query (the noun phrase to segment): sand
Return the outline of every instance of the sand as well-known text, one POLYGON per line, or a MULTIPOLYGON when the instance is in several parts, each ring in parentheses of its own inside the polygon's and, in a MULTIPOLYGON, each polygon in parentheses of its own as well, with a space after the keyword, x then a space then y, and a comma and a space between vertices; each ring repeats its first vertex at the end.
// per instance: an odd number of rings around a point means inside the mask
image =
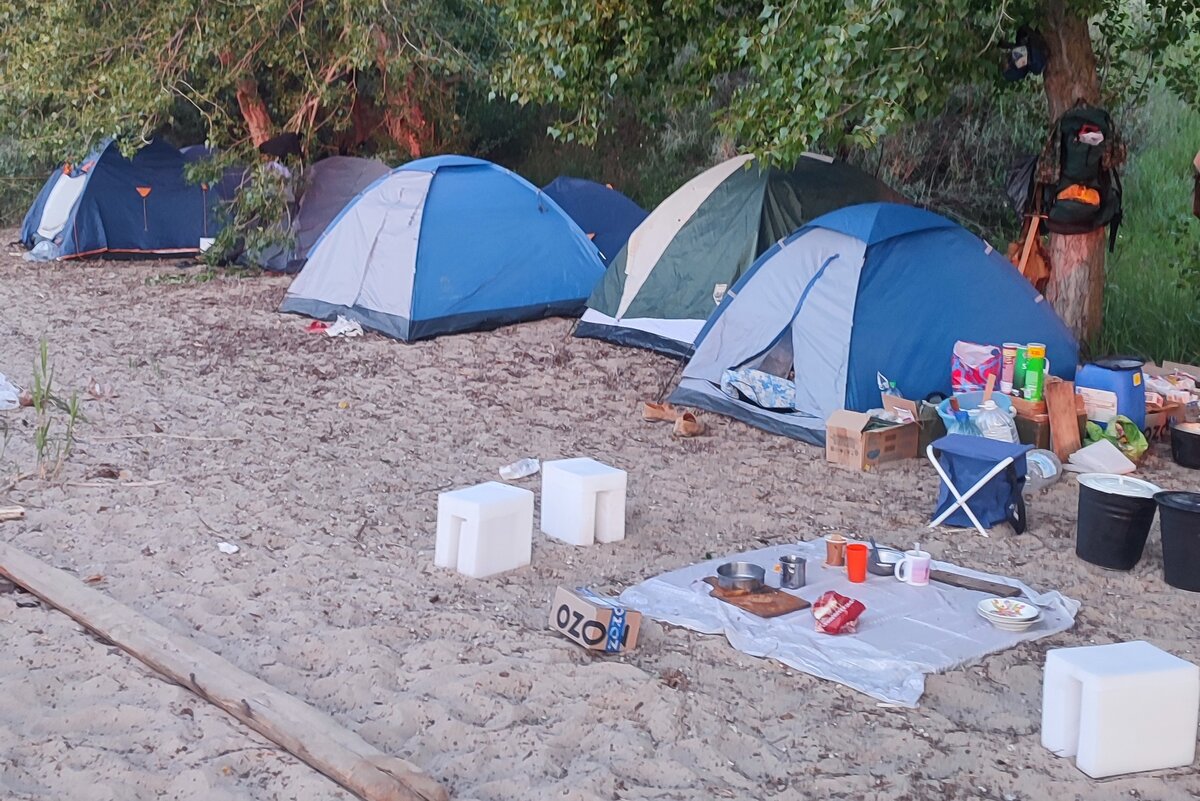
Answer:
MULTIPOLYGON (((635 413, 673 374, 675 363, 652 354, 569 337, 571 322, 557 319, 407 346, 378 336, 336 341, 304 331, 307 320, 274 313, 289 280, 281 276, 204 280, 173 262, 30 265, 9 249, 0 259, 0 295, 7 320, 0 338, 0 372, 27 385, 40 338, 46 338, 59 394, 111 383, 116 396, 84 400, 77 445, 56 477, 22 479, 0 501, 26 505, 27 520, 0 524, 0 538, 82 578, 134 609, 325 712, 381 749, 424 766, 460 799, 691 799, 695 798, 1066 799, 1190 798, 1200 795, 1200 779, 1192 768, 1095 782, 1040 747, 1040 667, 1047 648, 1142 638, 1196 661, 1196 597, 1164 585, 1157 532, 1142 563, 1130 574, 1101 571, 1073 557, 1076 486, 1072 479, 1031 499, 1029 534, 940 531, 922 539, 937 558, 1018 577, 1037 588, 1057 588, 1084 603, 1074 630, 930 679, 919 710, 884 708, 867 696, 737 652, 723 640, 647 622, 638 649, 620 657, 595 657, 546 629, 547 606, 556 584, 589 585, 611 594, 654 574, 714 555, 839 532, 903 544, 919 533, 934 501, 936 475, 920 461, 868 475, 829 468, 820 450, 708 414, 709 436, 681 442, 635 413), (495 478, 498 466, 522 457, 591 456, 629 470, 627 540, 580 550, 535 536, 533 567, 480 582, 432 567, 437 492, 495 478), (220 541, 240 546, 233 556, 218 551, 220 541)), ((350 799, 348 793, 222 713, 25 595, 0 592, 0 798, 92 800, 350 799)), ((34 466, 32 411, 0 415, 10 432, 0 466, 0 486, 34 466)), ((1196 475, 1176 467, 1160 445, 1139 474, 1170 488, 1200 489, 1196 475)))

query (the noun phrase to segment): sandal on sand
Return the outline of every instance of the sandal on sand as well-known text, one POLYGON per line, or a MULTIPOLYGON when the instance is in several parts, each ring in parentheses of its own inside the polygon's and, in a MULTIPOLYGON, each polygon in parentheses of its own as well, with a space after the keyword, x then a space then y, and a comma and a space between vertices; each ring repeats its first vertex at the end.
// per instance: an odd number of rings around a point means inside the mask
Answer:
POLYGON ((705 432, 705 425, 699 421, 693 413, 685 412, 680 415, 675 421, 673 431, 674 435, 680 437, 693 437, 701 435, 705 432))
POLYGON ((646 402, 643 407, 642 416, 644 420, 653 422, 657 421, 674 422, 680 417, 679 411, 669 403, 660 403, 646 402))

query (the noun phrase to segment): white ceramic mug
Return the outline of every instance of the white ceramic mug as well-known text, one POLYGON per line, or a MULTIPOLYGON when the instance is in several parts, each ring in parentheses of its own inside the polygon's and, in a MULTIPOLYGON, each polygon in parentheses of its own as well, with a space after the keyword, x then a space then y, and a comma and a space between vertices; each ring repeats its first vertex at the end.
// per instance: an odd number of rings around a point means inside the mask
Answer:
POLYGON ((931 568, 931 555, 927 552, 916 550, 905 551, 904 557, 894 565, 894 574, 897 579, 913 586, 925 586, 929 584, 931 568))

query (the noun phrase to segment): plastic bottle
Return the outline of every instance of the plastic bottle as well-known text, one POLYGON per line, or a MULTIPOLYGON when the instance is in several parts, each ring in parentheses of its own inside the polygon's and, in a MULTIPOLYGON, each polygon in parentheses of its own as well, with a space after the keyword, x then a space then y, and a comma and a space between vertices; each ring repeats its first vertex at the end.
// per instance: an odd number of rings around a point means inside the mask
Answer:
POLYGON ((540 469, 540 464, 538 460, 534 458, 525 458, 500 468, 499 473, 502 478, 509 481, 520 479, 536 474, 540 469))
POLYGON ((901 392, 897 389, 895 381, 889 381, 887 388, 882 391, 882 394, 898 397, 902 397, 901 392))
POLYGON ((974 422, 982 436, 999 441, 1013 443, 1018 442, 1018 433, 1012 417, 1005 411, 999 408, 994 400, 987 400, 980 405, 974 418, 974 422))

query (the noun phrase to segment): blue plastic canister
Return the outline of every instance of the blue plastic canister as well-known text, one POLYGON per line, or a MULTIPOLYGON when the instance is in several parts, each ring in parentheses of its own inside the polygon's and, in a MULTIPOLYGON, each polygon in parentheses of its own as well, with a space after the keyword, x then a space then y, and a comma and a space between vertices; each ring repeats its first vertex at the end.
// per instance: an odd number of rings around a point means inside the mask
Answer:
POLYGON ((1141 429, 1145 427, 1145 386, 1142 373, 1143 361, 1130 357, 1109 357, 1077 368, 1075 386, 1078 393, 1083 395, 1089 419, 1102 425, 1117 415, 1128 417, 1141 429))

